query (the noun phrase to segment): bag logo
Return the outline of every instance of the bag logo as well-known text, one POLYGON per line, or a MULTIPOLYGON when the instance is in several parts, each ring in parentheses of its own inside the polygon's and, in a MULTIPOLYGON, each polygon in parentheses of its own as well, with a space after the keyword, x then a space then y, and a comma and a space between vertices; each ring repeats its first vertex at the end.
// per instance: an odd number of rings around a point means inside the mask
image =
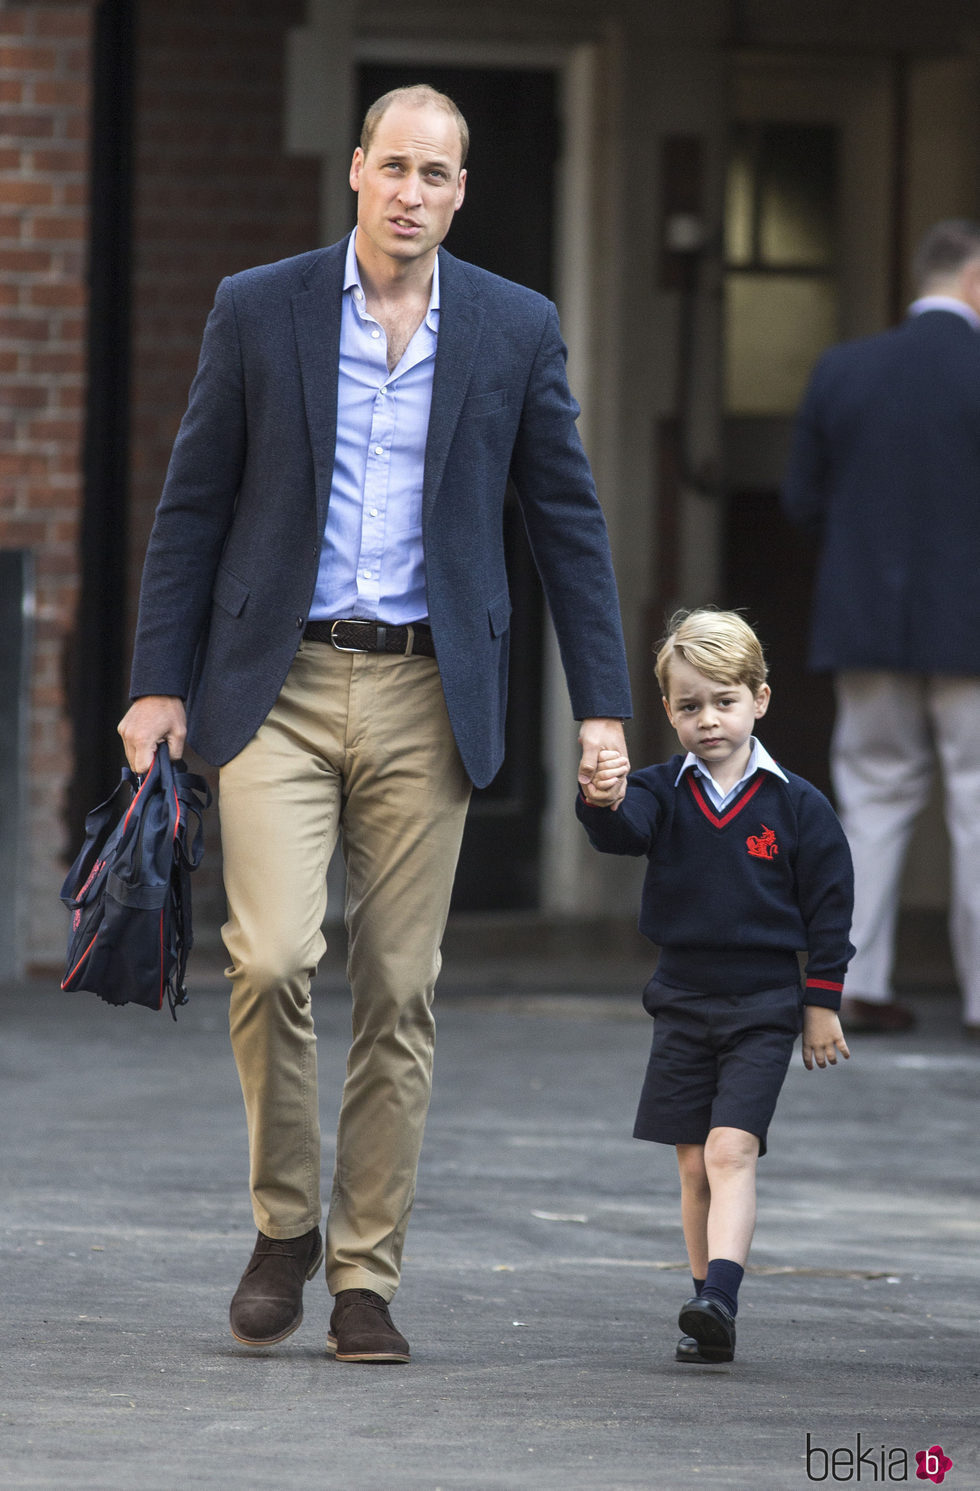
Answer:
POLYGON ((778 855, 779 850, 774 831, 762 824, 762 832, 760 836, 749 836, 746 842, 749 855, 755 857, 766 860, 772 860, 778 855))

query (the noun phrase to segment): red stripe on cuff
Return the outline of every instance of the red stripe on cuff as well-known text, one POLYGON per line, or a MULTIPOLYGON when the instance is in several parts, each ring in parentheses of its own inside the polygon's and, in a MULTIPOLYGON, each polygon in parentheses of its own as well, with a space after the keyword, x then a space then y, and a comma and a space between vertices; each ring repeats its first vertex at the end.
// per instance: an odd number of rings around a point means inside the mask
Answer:
POLYGON ((819 979, 807 978, 805 987, 823 989, 836 992, 842 992, 844 986, 843 983, 833 982, 819 979))

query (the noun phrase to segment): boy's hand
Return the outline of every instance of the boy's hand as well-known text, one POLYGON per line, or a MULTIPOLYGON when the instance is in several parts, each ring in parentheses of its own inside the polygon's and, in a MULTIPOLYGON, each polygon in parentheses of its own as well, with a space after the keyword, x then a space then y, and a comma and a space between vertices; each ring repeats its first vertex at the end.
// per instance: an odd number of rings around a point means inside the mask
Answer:
POLYGON ((578 770, 578 783, 583 796, 589 804, 600 806, 619 806, 596 797, 593 787, 594 777, 599 768, 599 752, 611 752, 626 759, 626 746, 622 720, 607 718, 588 718, 581 721, 579 735, 581 758, 578 770))
POLYGON ((846 1060, 850 1055, 837 1013, 825 1007, 809 1005, 804 1008, 804 1018, 802 1044, 802 1055, 804 1064, 808 1070, 813 1070, 814 1061, 822 1069, 828 1064, 836 1065, 838 1050, 846 1060))
POLYGON ((599 750, 596 767, 586 793, 587 799, 591 805, 609 807, 615 810, 626 795, 626 779, 629 773, 630 765, 628 758, 615 749, 605 748, 599 750))

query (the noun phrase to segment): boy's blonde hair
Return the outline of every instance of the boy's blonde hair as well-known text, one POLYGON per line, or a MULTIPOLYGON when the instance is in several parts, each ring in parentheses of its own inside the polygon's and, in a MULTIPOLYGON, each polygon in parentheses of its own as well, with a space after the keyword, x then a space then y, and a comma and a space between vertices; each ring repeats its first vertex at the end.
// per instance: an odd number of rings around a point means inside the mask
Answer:
POLYGON ((655 671, 663 696, 669 697, 669 665, 675 654, 707 677, 720 683, 745 684, 755 697, 765 684, 768 671, 761 644, 754 631, 738 613, 705 607, 676 612, 669 622, 666 637, 658 644, 655 671))

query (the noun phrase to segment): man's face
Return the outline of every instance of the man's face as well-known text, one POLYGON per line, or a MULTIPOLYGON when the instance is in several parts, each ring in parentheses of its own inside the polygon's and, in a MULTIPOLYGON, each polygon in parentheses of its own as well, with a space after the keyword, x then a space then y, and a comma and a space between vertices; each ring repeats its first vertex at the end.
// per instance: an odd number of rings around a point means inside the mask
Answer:
POLYGON ((378 124, 367 154, 359 147, 354 152, 349 181, 358 196, 358 248, 367 247, 388 258, 402 263, 433 255, 447 233, 454 214, 463 201, 466 172, 460 168, 461 144, 455 121, 450 113, 435 105, 414 106, 396 102, 389 107, 378 124))

